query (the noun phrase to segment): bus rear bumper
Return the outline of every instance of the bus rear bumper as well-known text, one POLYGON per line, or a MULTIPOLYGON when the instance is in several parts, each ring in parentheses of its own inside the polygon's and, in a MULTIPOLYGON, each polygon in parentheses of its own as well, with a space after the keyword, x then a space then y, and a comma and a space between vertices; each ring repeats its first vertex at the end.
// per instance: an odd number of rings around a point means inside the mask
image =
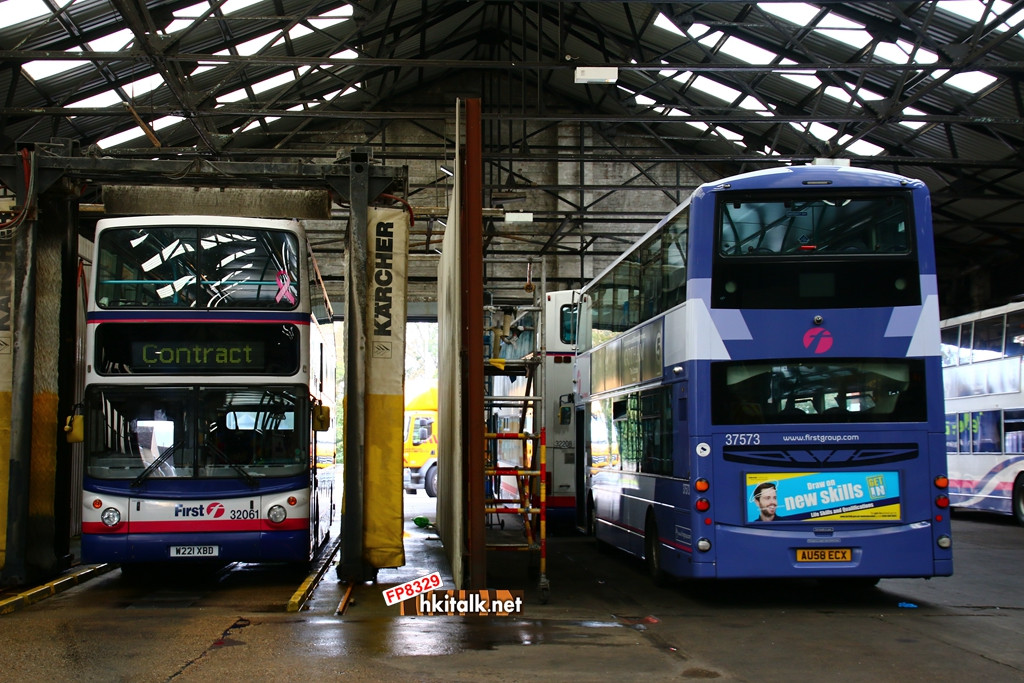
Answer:
POLYGON ((83 563, 186 562, 198 560, 232 562, 303 561, 310 558, 310 541, 308 531, 304 530, 268 532, 264 531, 194 534, 83 534, 81 539, 82 559, 83 563), (197 549, 196 554, 172 557, 172 547, 186 548, 192 547, 197 549), (198 550, 215 548, 215 554, 198 550))
MULTIPOLYGON (((952 573, 951 550, 938 548, 935 540, 936 530, 929 521, 870 529, 845 530, 837 525, 829 536, 816 534, 812 531, 784 531, 779 529, 720 525, 716 528, 715 551, 718 578, 786 578, 869 577, 878 578, 946 576, 952 573)), ((699 563, 699 554, 695 553, 694 561, 699 563)))

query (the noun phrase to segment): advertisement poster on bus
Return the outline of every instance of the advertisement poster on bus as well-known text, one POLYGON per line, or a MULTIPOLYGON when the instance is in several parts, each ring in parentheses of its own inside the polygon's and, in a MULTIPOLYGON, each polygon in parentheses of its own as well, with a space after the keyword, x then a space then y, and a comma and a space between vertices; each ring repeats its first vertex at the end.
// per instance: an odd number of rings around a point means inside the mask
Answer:
POLYGON ((898 472, 809 472, 787 473, 747 473, 746 481, 747 521, 752 522, 864 520, 893 521, 901 519, 901 508, 898 472))

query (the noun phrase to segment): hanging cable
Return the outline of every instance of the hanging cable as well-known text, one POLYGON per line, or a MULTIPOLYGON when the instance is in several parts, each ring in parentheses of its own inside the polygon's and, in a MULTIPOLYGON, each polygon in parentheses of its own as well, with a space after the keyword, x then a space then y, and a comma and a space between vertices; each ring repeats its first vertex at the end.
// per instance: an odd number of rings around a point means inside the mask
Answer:
POLYGON ((404 205, 410 217, 410 227, 415 226, 414 214, 413 210, 411 206, 408 201, 399 197, 389 194, 382 194, 378 196, 386 199, 390 199, 398 202, 404 205))
POLYGON ((6 222, 0 222, 0 239, 9 239, 13 237, 18 227, 24 223, 34 208, 36 173, 36 159, 35 152, 31 152, 27 149, 21 149, 26 193, 24 204, 17 214, 10 220, 6 222))

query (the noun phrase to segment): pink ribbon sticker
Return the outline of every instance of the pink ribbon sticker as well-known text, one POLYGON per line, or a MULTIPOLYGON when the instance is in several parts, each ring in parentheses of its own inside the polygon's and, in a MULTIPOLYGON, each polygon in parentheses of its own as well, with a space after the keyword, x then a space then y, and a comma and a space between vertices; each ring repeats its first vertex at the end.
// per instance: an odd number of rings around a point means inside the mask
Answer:
POLYGON ((276 279, 278 290, 275 300, 278 304, 284 296, 290 304, 296 304, 295 296, 290 291, 291 280, 287 271, 281 270, 277 272, 276 279))

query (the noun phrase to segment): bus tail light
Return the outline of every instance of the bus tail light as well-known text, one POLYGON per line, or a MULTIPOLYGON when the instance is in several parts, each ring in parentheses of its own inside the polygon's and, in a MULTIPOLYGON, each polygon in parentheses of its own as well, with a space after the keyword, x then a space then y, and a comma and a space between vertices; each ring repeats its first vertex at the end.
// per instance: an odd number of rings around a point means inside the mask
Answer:
POLYGON ((698 550, 702 552, 708 552, 711 548, 711 543, 709 539, 701 537, 703 538, 698 539, 696 546, 698 550))
POLYGON ((934 481, 936 487, 943 490, 948 488, 949 484, 949 480, 947 476, 943 475, 937 475, 934 481))
POLYGON ((285 508, 280 505, 274 505, 269 508, 267 517, 271 523, 279 524, 287 518, 287 513, 285 508))
POLYGON ((694 483, 694 489, 699 492, 703 493, 708 491, 710 487, 709 481, 703 478, 698 478, 694 483))
POLYGON ((945 495, 940 495, 936 497, 935 502, 936 506, 944 509, 949 507, 949 498, 945 495))
POLYGON ((695 506, 696 510, 700 512, 707 512, 710 508, 710 503, 708 499, 704 498, 700 498, 696 501, 695 506))
POLYGON ((937 544, 940 548, 945 549, 949 549, 952 543, 950 536, 943 534, 937 538, 937 544))

